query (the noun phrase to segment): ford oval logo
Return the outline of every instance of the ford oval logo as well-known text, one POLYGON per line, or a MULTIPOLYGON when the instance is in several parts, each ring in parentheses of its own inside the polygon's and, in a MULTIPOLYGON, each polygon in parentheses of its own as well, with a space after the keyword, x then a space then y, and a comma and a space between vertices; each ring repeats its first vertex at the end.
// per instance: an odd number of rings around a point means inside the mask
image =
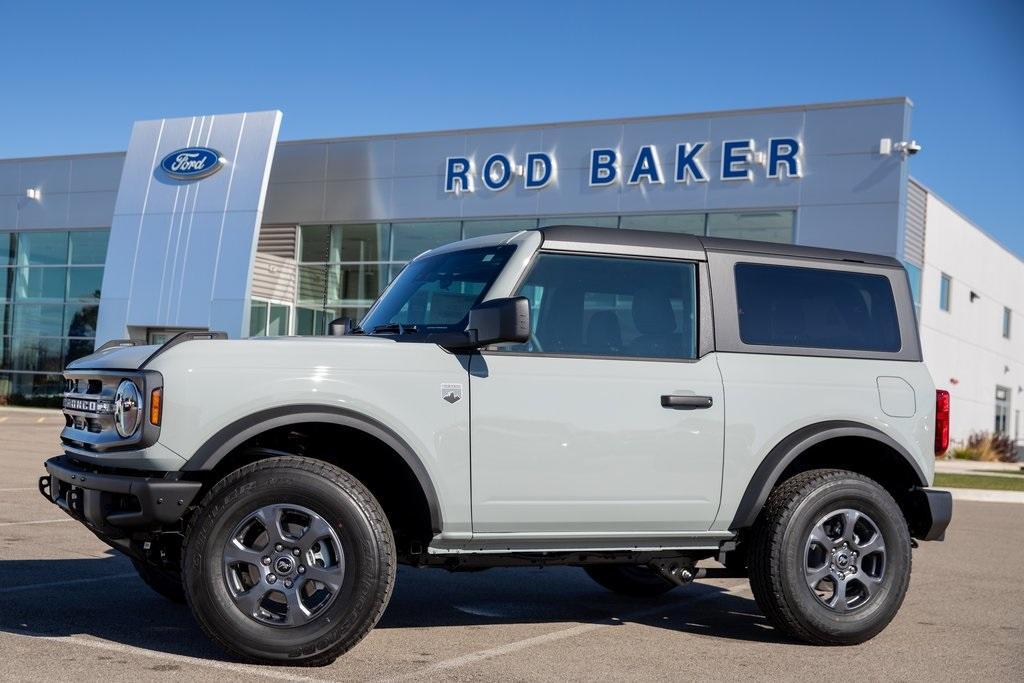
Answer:
POLYGON ((210 148, 200 147, 190 147, 176 150, 165 156, 161 162, 160 166, 169 177, 181 180, 193 180, 203 178, 213 174, 221 168, 225 161, 218 151, 210 148))

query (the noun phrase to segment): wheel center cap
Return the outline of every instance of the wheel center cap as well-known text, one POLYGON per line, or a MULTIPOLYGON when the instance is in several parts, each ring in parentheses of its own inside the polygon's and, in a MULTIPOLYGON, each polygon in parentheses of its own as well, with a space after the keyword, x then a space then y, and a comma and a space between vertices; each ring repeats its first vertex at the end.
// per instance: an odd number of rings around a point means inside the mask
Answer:
POLYGON ((294 564, 291 558, 286 556, 283 556, 276 559, 274 566, 276 571, 280 575, 286 575, 291 573, 294 567, 294 564))
POLYGON ((838 553, 835 560, 837 566, 844 569, 849 566, 850 562, 850 557, 845 553, 838 553))

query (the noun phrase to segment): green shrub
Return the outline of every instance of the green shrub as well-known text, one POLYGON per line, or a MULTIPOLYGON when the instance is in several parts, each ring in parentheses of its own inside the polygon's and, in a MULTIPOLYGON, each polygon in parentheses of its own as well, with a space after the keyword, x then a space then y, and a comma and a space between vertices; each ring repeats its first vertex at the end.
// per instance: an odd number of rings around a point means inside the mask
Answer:
POLYGON ((992 462, 996 461, 1007 462, 1015 462, 1015 446, 1013 441, 1007 434, 993 434, 986 432, 972 432, 968 437, 965 447, 954 450, 954 458, 992 462))

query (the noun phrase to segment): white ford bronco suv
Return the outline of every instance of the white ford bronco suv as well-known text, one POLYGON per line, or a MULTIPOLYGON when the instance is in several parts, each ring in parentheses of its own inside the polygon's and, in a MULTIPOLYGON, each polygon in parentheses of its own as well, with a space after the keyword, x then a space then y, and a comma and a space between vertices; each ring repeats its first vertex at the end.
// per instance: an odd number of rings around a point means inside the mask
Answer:
POLYGON ((64 454, 46 461, 40 491, 111 546, 127 554, 149 586, 171 599, 186 599, 204 632, 225 648, 251 660, 326 664, 358 643, 379 619, 392 593, 397 563, 460 570, 513 565, 575 564, 609 590, 649 599, 703 576, 749 577, 759 608, 784 634, 814 644, 851 644, 872 638, 893 619, 908 589, 914 540, 941 540, 952 515, 950 494, 932 489, 934 453, 948 444, 949 395, 935 389, 922 360, 908 278, 897 260, 873 255, 664 233, 563 226, 472 239, 428 251, 409 263, 359 324, 336 320, 330 336, 228 340, 220 333, 183 333, 159 347, 112 341, 66 369, 64 454))

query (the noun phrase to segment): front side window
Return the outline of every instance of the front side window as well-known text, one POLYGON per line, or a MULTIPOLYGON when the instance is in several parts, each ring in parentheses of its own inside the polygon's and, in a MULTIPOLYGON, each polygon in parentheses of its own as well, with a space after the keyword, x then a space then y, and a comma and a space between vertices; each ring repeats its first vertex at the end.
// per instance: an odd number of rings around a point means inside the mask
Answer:
POLYGON ((736 289, 740 336, 744 344, 885 352, 899 352, 901 345, 898 317, 890 281, 883 275, 835 270, 747 263, 740 263, 735 266, 736 289))
POLYGON ((693 359, 696 355, 696 269, 694 263, 661 260, 558 254, 541 254, 517 293, 530 299, 532 334, 527 344, 499 348, 509 351, 555 354, 678 359, 693 359))
POLYGON ((412 261, 385 292, 359 325, 367 333, 392 325, 412 326, 423 332, 459 332, 465 330, 470 309, 479 302, 504 267, 516 247, 509 245, 496 246, 447 252, 412 261))

